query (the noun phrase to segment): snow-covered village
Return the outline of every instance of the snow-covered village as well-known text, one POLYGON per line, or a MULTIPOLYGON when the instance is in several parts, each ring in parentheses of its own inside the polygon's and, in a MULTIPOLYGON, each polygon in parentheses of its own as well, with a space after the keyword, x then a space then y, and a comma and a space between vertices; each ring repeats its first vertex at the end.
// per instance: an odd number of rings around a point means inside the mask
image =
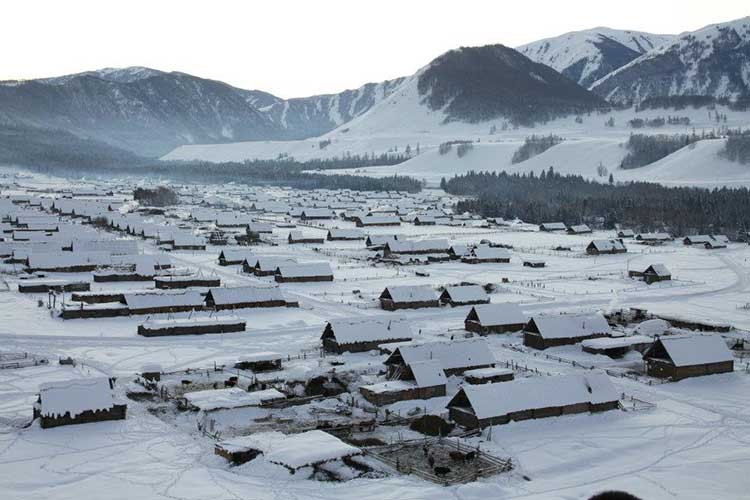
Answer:
MULTIPOLYGON (((0 493, 2 499, 345 499, 510 498, 575 500, 744 499, 750 492, 750 281, 750 17, 689 28, 694 19, 714 18, 707 8, 689 7, 682 30, 665 21, 662 34, 599 27, 556 36, 508 38, 495 31, 492 42, 437 52, 413 74, 336 93, 288 99, 182 73, 132 66, 0 81, 0 493)), ((728 16, 738 7, 729 1, 719 3, 728 16)), ((154 41, 135 55, 153 56, 154 41)))

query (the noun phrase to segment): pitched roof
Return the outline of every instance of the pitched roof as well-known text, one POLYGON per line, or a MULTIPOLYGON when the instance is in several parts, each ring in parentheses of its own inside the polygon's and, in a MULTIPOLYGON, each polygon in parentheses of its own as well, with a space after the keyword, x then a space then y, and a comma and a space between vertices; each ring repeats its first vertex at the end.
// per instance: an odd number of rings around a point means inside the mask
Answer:
MULTIPOLYGON (((477 418, 482 419, 495 417, 526 410, 565 406, 583 403, 597 404, 619 400, 619 394, 605 373, 589 372, 581 375, 576 374, 556 376, 528 378, 505 382, 477 385, 464 385, 461 390, 466 395, 477 418)), ((453 399, 448 405, 452 405, 453 399)))
POLYGON ((732 361, 734 357, 721 336, 713 335, 693 335, 691 336, 665 336, 661 337, 656 341, 662 344, 670 358, 677 367, 732 361))
POLYGON ((246 303, 258 303, 274 301, 286 301, 282 291, 279 287, 270 287, 244 286, 243 287, 223 288, 225 287, 210 288, 209 291, 216 305, 228 305, 246 303))
POLYGON ((338 318, 328 322, 336 340, 340 344, 350 344, 362 342, 368 342, 411 339, 413 335, 410 324, 404 317, 391 318, 386 316, 380 317, 368 317, 338 318))
POLYGON ((393 358, 398 352, 406 365, 410 365, 419 361, 439 360, 444 370, 477 366, 489 365, 497 363, 484 338, 462 340, 450 341, 441 341, 418 344, 411 344, 399 346, 391 356, 393 358))
POLYGON ((438 297, 435 291, 431 287, 424 285, 426 286, 400 286, 388 287, 382 292, 388 291, 393 302, 399 303, 414 302, 422 302, 437 301, 438 297))
POLYGON ((455 302, 460 302, 489 301, 489 298, 485 290, 480 285, 465 285, 463 286, 447 286, 444 293, 447 293, 451 300, 455 302))
POLYGON ((308 262, 310 263, 298 264, 283 263, 278 265, 276 272, 278 274, 285 278, 304 277, 329 276, 333 276, 333 272, 328 262, 308 262))
POLYGON ((408 365, 414 377, 417 387, 432 387, 446 384, 446 378, 444 370, 440 361, 436 359, 432 360, 415 362, 408 365))
POLYGON ((592 240, 589 246, 593 246, 599 251, 607 251, 622 250, 626 250, 626 248, 622 241, 615 239, 609 240, 592 240))
POLYGON ((587 315, 544 315, 536 316, 532 318, 542 338, 552 339, 553 338, 571 338, 584 337, 599 334, 610 334, 610 327, 606 320, 600 313, 587 315))
POLYGON ((526 316, 517 304, 511 303, 493 303, 489 304, 484 304, 476 305, 472 308, 475 312, 481 325, 487 327, 494 326, 518 324, 525 324, 527 320, 526 316))
POLYGON ((41 403, 40 408, 42 416, 49 417, 58 417, 63 416, 69 411, 71 419, 88 410, 109 410, 114 406, 115 402, 109 379, 105 377, 96 377, 98 378, 80 379, 45 383, 40 385, 39 391, 41 403))

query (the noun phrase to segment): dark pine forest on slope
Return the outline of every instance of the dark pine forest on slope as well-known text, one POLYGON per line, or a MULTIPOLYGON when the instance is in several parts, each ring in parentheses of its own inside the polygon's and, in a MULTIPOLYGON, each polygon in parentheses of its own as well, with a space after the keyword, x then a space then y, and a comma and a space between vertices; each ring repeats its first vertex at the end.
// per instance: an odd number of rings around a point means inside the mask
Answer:
POLYGON ((606 228, 613 228, 616 223, 641 231, 666 230, 678 235, 696 233, 719 233, 734 234, 738 231, 747 231, 750 227, 750 192, 747 188, 710 190, 684 187, 667 187, 652 183, 603 184, 587 180, 579 176, 561 176, 551 168, 537 176, 500 173, 481 173, 473 172, 447 180, 442 184, 447 193, 471 197, 459 202, 457 210, 475 212, 487 217, 519 218, 527 222, 562 221, 570 224, 593 221, 602 217, 606 228))

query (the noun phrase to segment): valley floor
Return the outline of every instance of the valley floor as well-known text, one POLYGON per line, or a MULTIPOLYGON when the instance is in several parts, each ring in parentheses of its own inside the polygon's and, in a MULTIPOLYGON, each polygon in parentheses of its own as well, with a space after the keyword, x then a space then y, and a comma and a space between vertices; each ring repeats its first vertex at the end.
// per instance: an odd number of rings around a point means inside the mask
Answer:
MULTIPOLYGON (((750 458, 750 375, 747 361, 737 359, 734 372, 661 385, 652 379, 612 378, 619 391, 656 405, 649 409, 516 422, 488 429, 470 441, 500 456, 513 457, 515 471, 463 485, 442 487, 405 474, 335 483, 307 480, 253 463, 233 468, 213 454, 214 440, 198 432, 192 419, 170 421, 150 413, 145 404, 129 400, 127 420, 41 430, 36 422, 26 428, 40 382, 101 375, 115 376, 126 382, 147 363, 159 363, 165 371, 225 364, 242 355, 272 350, 291 356, 306 355, 288 364, 287 370, 313 374, 330 368, 331 357, 321 357, 317 350, 324 322, 337 317, 383 314, 377 307, 377 297, 385 286, 416 284, 436 286, 466 281, 498 284, 491 302, 518 302, 525 313, 588 312, 632 306, 645 306, 650 312, 731 324, 736 336, 747 339, 749 327, 750 245, 736 243, 716 252, 683 246, 679 241, 657 248, 627 242, 628 254, 594 257, 583 255, 583 248, 592 238, 613 237, 611 232, 574 236, 538 232, 526 224, 503 229, 404 225, 396 231, 416 238, 443 237, 455 244, 487 240, 514 246, 511 263, 472 265, 454 262, 396 268, 369 264, 361 242, 327 242, 323 245, 284 245, 288 229, 273 229, 278 246, 252 247, 260 255, 290 256, 302 261, 330 261, 336 278, 333 283, 283 284, 288 299, 299 300, 301 308, 237 310, 249 325, 246 332, 220 335, 144 338, 135 333, 143 317, 62 321, 37 302, 47 297, 17 294, 15 276, 5 276, 8 289, 0 293, 0 351, 26 352, 50 358, 50 365, 0 371, 0 487, 2 499, 174 499, 402 499, 451 498, 467 500, 494 498, 579 500, 604 489, 624 489, 645 499, 747 499, 750 458), (673 273, 673 282, 649 285, 627 278, 627 271, 655 263, 665 263, 673 273), (523 257, 545 258, 548 267, 534 270, 520 265, 523 257), (76 367, 58 365, 56 359, 71 356, 80 362, 76 367), (571 246, 571 253, 548 250, 557 245, 571 246)), ((581 373, 591 366, 619 371, 639 370, 640 356, 617 360, 583 353, 577 345, 537 352, 523 347, 519 334, 488 336, 496 360, 547 373, 581 373)), ((461 334, 469 306, 403 312, 421 338, 446 338, 461 334)), ((211 247, 205 252, 171 252, 173 264, 219 277, 227 286, 264 283, 271 280, 241 274, 237 266, 220 267, 216 262, 220 247, 211 247)), ((377 370, 385 357, 372 353, 337 356, 348 366, 377 370)), ((393 404, 394 413, 424 406, 437 412, 448 398, 393 404)), ((353 227, 338 220, 303 227, 308 233, 324 236, 328 227, 353 227)), ((94 284, 93 289, 123 289, 123 284, 94 284)), ((393 227, 368 230, 372 234, 393 234, 393 227)), ((145 254, 161 251, 151 243, 143 243, 145 254)))

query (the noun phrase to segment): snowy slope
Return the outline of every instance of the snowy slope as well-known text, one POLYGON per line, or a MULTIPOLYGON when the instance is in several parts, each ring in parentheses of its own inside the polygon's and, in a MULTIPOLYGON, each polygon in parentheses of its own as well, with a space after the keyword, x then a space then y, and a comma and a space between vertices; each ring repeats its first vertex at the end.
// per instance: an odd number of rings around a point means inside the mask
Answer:
POLYGON ((733 99, 750 93, 750 16, 736 20, 708 26, 697 31, 682 34, 676 41, 650 51, 592 84, 591 89, 613 103, 639 102, 647 98, 684 95, 697 95, 733 99))
POLYGON ((585 87, 650 50, 675 40, 674 35, 662 35, 626 30, 619 30, 603 27, 598 27, 592 29, 567 33, 559 36, 540 40, 518 47, 518 51, 535 61, 550 66, 585 87))

